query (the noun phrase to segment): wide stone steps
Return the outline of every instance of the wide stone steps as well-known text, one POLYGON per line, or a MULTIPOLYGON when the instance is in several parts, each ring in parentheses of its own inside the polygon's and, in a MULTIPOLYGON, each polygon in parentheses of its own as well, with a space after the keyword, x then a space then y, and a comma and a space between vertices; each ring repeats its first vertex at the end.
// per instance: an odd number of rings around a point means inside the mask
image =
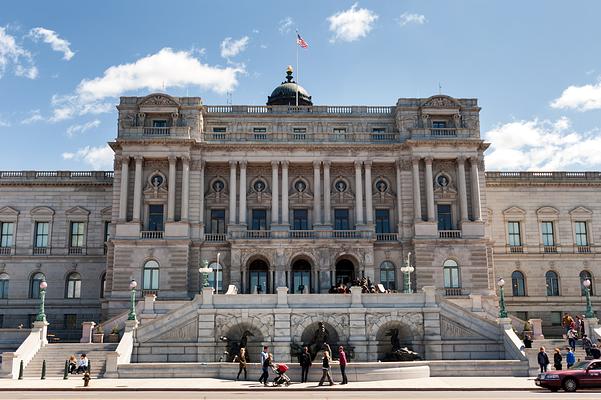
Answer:
POLYGON ((37 378, 41 377, 41 373, 43 361, 46 360, 46 377, 51 378, 62 377, 64 372, 64 367, 65 361, 73 354, 78 360, 81 353, 85 353, 91 364, 91 376, 96 378, 100 377, 104 374, 106 362, 106 354, 115 350, 118 344, 91 344, 69 343, 62 343, 58 344, 49 344, 45 347, 41 349, 27 365, 24 370, 24 377, 31 378, 37 378))
MULTIPOLYGON (((567 339, 544 339, 533 341, 531 349, 525 349, 529 362, 531 376, 536 376, 540 371, 537 358, 540 347, 545 347, 545 350, 549 358, 550 364, 548 367, 549 370, 553 370, 553 356, 555 348, 559 348, 563 357, 562 364, 564 370, 566 367, 565 353, 566 354, 565 348, 569 346, 568 345, 567 339)), ((586 353, 582 347, 582 341, 578 339, 576 346, 576 350, 574 353, 576 358, 576 362, 583 360, 585 361, 586 353)))

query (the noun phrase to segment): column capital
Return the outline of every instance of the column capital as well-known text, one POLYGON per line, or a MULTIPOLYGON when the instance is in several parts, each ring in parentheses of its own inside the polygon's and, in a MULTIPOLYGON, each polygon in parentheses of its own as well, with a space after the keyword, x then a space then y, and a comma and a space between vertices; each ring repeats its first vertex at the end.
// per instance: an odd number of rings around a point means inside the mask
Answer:
POLYGON ((283 168, 286 167, 284 168, 288 168, 289 164, 289 161, 288 160, 285 160, 281 161, 281 164, 283 168))
POLYGON ((324 168, 330 168, 331 164, 331 160, 324 160, 323 162, 322 160, 324 168))
POLYGON ((433 161, 433 157, 429 156, 427 157, 425 157, 424 160, 426 164, 427 165, 431 165, 433 161))
POLYGON ((395 163, 395 168, 400 170, 401 169, 402 169, 403 164, 404 160, 402 159, 397 159, 396 161, 395 159, 394 165, 395 163))
POLYGON ((248 162, 247 160, 241 160, 240 162, 239 160, 239 165, 241 169, 244 168, 244 170, 247 166, 248 162))
POLYGON ((144 159, 145 158, 141 155, 135 155, 134 158, 136 162, 142 162, 144 159))
POLYGON ((201 159, 201 161, 200 159, 198 163, 198 167, 202 172, 206 166, 206 161, 201 159))
POLYGON ((321 164, 321 161, 315 160, 313 162, 313 167, 316 168, 320 168, 321 164))
POLYGON ((358 160, 357 159, 354 163, 355 168, 358 169, 356 168, 361 168, 363 163, 363 161, 358 160))
POLYGON ((368 168, 368 167, 371 168, 372 164, 372 160, 366 160, 363 162, 365 167, 368 168))
POLYGON ((479 162, 479 157, 477 156, 471 156, 469 157, 470 163, 475 163, 477 165, 479 162))
POLYGON ((411 161, 413 165, 417 165, 420 162, 421 158, 422 157, 417 156, 413 156, 412 158, 411 156, 411 161))
POLYGON ((273 160, 271 161, 272 169, 278 168, 280 162, 278 161, 273 160))
POLYGON ((170 164, 173 163, 175 163, 177 159, 177 156, 173 155, 171 155, 167 157, 170 164))
POLYGON ((466 156, 462 155, 460 156, 458 156, 457 159, 458 164, 462 165, 465 164, 466 158, 467 160, 466 156))
POLYGON ((186 155, 187 156, 182 156, 181 159, 184 164, 189 164, 190 162, 190 157, 186 155))
POLYGON ((230 160, 229 163, 230 167, 234 167, 234 168, 236 167, 238 162, 233 160, 230 160))

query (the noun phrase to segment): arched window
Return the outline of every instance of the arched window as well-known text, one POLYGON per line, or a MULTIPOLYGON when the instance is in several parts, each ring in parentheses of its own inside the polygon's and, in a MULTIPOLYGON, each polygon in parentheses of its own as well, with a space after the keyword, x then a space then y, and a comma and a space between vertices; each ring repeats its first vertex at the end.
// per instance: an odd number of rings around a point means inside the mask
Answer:
POLYGON ((5 273, 1 273, 3 274, 0 274, 0 299, 7 299, 8 297, 9 277, 9 275, 5 273))
POLYGON ((65 298, 70 299, 77 299, 81 297, 81 277, 79 273, 74 272, 69 274, 67 278, 66 285, 66 293, 65 298))
POLYGON ((32 276, 30 283, 30 298, 34 299, 38 299, 40 296, 40 283, 45 280, 45 275, 42 273, 37 273, 32 276))
POLYGON ((395 267, 393 263, 389 261, 384 261, 380 266, 380 282, 384 287, 385 289, 390 290, 396 290, 396 274, 395 267))
POLYGON ((458 263, 455 260, 449 259, 444 262, 443 266, 444 280, 444 286, 446 289, 455 288, 460 288, 461 286, 460 282, 459 269, 458 263))
POLYGON ((223 293, 223 268, 221 263, 213 262, 209 266, 214 271, 208 275, 208 279, 209 287, 215 288, 216 293, 223 293))
POLYGON ((553 271, 548 271, 545 275, 546 280, 547 296, 558 296, 560 295, 558 275, 553 271))
POLYGON ((100 292, 100 298, 104 298, 105 297, 106 285, 106 273, 103 273, 101 277, 100 292))
POLYGON ((519 271, 514 271, 511 276, 512 280, 512 290, 513 296, 526 296, 525 285, 525 281, 523 273, 519 271))
POLYGON ((157 261, 153 260, 150 260, 145 263, 143 270, 143 290, 159 290, 159 265, 157 261))
POLYGON ((584 287, 583 283, 587 278, 591 283, 588 290, 590 290, 589 294, 592 296, 594 295, 593 286, 593 281, 591 273, 588 271, 584 270, 579 273, 581 287, 581 291, 582 297, 586 295, 585 287, 584 287))

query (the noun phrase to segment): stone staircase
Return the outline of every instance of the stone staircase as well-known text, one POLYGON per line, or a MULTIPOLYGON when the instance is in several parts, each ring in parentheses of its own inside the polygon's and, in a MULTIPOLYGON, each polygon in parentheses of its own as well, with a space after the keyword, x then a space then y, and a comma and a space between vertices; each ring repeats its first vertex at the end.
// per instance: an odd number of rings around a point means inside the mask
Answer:
POLYGON ((43 360, 46 360, 46 378, 55 378, 63 376, 65 360, 72 354, 78 359, 81 353, 85 353, 90 361, 91 365, 91 377, 96 378, 102 377, 105 370, 106 358, 106 354, 110 352, 115 351, 118 345, 117 343, 106 344, 70 343, 51 343, 39 350, 32 360, 28 363, 24 370, 24 378, 41 378, 41 373, 43 360))
MULTIPOLYGON (((566 351, 565 349, 568 345, 567 339, 546 339, 542 340, 535 340, 532 344, 532 349, 525 349, 526 354, 528 357, 530 369, 530 376, 536 376, 540 370, 538 364, 537 357, 540 347, 544 347, 550 361, 549 370, 553 370, 553 356, 555 348, 560 348, 563 359, 562 364, 563 369, 566 369, 566 362, 565 357, 566 351)), ((576 357, 576 362, 585 360, 586 353, 582 347, 582 340, 577 340, 575 355, 576 357)))

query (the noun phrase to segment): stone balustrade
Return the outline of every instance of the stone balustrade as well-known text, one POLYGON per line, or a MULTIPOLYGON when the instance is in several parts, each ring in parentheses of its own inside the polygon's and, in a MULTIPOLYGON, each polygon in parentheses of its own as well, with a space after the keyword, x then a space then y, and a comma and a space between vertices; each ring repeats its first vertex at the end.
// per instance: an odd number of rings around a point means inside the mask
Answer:
POLYGON ((395 110, 395 106, 330 106, 326 105, 316 106, 298 106, 276 105, 265 106, 247 105, 213 105, 206 106, 204 110, 206 114, 229 114, 233 115, 246 114, 299 114, 322 115, 366 115, 375 116, 380 115, 390 117, 395 110))
POLYGON ((71 184, 75 185, 90 184, 95 184, 112 185, 114 175, 114 171, 0 171, 0 185, 5 184, 24 184, 28 185, 43 184, 71 184))
POLYGON ((362 143, 383 144, 400 142, 401 138, 400 134, 396 132, 354 132, 332 133, 318 133, 278 132, 205 132, 202 140, 209 143, 214 142, 221 143, 234 142, 238 143, 251 142, 305 143, 362 143))

